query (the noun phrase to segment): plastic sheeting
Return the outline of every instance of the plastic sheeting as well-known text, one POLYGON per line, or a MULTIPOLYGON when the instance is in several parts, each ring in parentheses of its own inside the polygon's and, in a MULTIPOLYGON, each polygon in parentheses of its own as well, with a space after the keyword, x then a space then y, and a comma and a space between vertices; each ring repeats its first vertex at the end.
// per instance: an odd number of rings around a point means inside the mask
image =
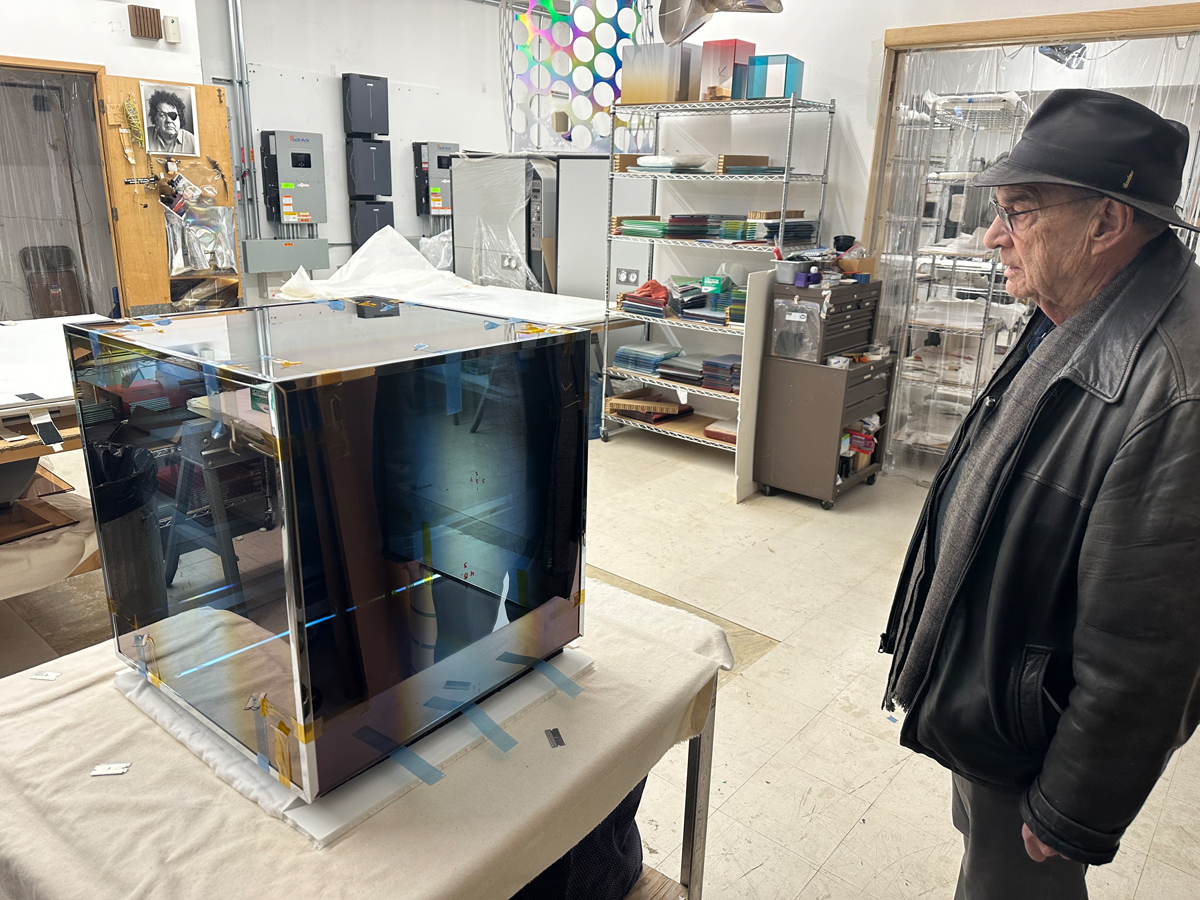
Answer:
POLYGON ((438 270, 392 227, 386 227, 370 237, 349 260, 328 279, 313 281, 302 267, 284 284, 277 297, 279 301, 347 298, 373 296, 504 318, 565 325, 587 325, 600 323, 604 316, 604 302, 596 300, 495 286, 476 285, 449 272, 438 270))
POLYGON ((116 272, 107 218, 108 214, 91 76, 0 67, 0 236, 0 321, 93 313, 108 314, 113 307, 116 272))
MULTIPOLYGON (((1033 308, 1010 301, 996 258, 982 246, 982 236, 992 219, 987 206, 990 190, 968 187, 969 178, 1014 146, 1033 111, 1053 89, 1079 87, 1113 91, 1143 103, 1161 114, 1186 124, 1192 136, 1179 206, 1184 217, 1200 220, 1200 157, 1197 152, 1197 133, 1200 128, 1200 34, 1118 41, 1091 41, 1066 64, 1056 48, 1024 45, 905 51, 899 57, 894 95, 896 109, 880 188, 886 204, 885 224, 874 249, 879 258, 877 274, 884 284, 875 338, 899 351, 886 457, 888 469, 925 481, 933 475, 949 437, 1014 340, 1033 308)), ((1184 236, 1194 247, 1195 235, 1184 236)))

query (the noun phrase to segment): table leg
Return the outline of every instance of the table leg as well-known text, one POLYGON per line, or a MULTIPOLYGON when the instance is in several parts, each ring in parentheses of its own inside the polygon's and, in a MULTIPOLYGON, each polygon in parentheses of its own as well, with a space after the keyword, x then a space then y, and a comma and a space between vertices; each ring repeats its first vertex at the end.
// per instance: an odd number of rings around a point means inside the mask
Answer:
POLYGON ((685 799, 685 809, 681 872, 681 885, 685 888, 687 900, 702 900, 704 866, 709 808, 711 770, 715 724, 715 710, 717 690, 716 679, 714 675, 711 704, 706 724, 701 733, 689 741, 685 799))

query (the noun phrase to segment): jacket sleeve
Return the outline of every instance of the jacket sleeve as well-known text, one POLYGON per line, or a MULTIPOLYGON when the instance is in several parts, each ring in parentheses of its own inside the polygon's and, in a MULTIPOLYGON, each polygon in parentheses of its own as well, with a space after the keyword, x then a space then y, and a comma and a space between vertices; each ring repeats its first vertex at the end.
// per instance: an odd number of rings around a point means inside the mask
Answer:
POLYGON ((1076 683, 1050 745, 1042 770, 1022 800, 1023 819, 1043 842, 1079 863, 1102 864, 1111 861, 1127 828, 1141 808, 1174 751, 1188 739, 1200 718, 1200 437, 1200 397, 1176 403, 1131 434, 1121 447, 1101 486, 1089 519, 1078 565, 1077 618, 1073 636, 1073 675, 1076 683))

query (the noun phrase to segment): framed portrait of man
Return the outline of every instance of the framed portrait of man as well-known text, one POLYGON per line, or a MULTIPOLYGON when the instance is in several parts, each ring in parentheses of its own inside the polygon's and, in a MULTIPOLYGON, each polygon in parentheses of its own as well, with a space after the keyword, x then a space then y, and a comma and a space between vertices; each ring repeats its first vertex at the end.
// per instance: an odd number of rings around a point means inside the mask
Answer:
POLYGON ((164 154, 172 156, 200 156, 196 115, 195 89, 191 86, 140 82, 143 108, 143 122, 147 151, 151 154, 164 154))

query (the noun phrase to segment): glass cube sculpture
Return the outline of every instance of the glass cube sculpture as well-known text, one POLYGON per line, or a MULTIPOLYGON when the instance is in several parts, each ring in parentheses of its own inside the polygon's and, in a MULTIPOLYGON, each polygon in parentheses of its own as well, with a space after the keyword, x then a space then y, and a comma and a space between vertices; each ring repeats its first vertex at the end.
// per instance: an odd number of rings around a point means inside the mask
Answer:
POLYGON ((554 654, 581 632, 588 382, 587 331, 510 322, 407 303, 338 300, 66 326, 117 654, 307 800, 322 795, 554 654))
POLYGON ((744 99, 744 87, 742 87, 742 98, 737 97, 737 68, 746 67, 755 52, 755 44, 735 39, 716 41, 706 41, 702 46, 702 54, 700 84, 700 100, 713 101, 736 99, 744 99))
POLYGON ((788 54, 751 56, 749 62, 749 78, 747 92, 747 99, 769 99, 801 96, 804 63, 788 54))

